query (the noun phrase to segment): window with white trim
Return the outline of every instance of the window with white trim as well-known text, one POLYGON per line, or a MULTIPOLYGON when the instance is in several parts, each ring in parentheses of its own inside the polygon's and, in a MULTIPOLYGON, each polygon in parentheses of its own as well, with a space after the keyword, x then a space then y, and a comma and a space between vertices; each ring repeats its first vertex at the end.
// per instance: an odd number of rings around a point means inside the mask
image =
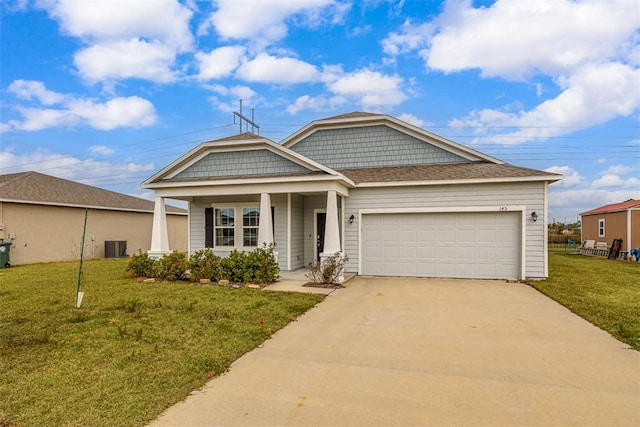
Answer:
POLYGON ((242 209, 242 216, 243 222, 242 226, 243 240, 243 247, 253 247, 257 246, 258 234, 259 223, 260 217, 260 209, 255 207, 246 207, 242 209))
POLYGON ((598 222, 598 237, 605 237, 605 219, 599 219, 598 222))
POLYGON ((215 208, 215 220, 214 224, 215 242, 215 246, 235 246, 235 208, 215 208))

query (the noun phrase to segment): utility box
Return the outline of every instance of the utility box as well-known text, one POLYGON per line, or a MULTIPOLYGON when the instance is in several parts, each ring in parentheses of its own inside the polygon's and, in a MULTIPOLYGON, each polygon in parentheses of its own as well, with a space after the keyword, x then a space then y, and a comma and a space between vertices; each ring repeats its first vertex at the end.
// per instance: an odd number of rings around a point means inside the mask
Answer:
POLYGON ((10 263, 10 253, 11 243, 10 241, 8 242, 0 242, 0 269, 7 268, 9 268, 11 264, 10 263))
POLYGON ((127 256, 126 252, 127 248, 127 241, 105 241, 105 258, 123 258, 127 256))

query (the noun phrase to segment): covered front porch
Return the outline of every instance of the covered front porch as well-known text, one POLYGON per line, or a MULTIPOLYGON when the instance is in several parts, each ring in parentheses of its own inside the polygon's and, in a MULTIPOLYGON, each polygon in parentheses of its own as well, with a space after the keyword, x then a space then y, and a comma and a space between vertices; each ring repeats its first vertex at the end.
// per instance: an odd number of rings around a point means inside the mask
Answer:
POLYGON ((155 207, 151 245, 148 254, 153 257, 159 257, 173 250, 168 238, 165 207, 165 198, 178 199, 188 202, 189 220, 188 242, 189 254, 209 247, 219 256, 226 256, 234 250, 249 251, 264 245, 274 244, 278 262, 282 271, 296 271, 314 261, 323 259, 336 253, 342 253, 345 229, 345 203, 350 188, 335 180, 322 183, 316 181, 295 184, 297 191, 286 191, 290 185, 265 184, 232 188, 233 186, 209 186, 202 188, 156 189, 155 207))

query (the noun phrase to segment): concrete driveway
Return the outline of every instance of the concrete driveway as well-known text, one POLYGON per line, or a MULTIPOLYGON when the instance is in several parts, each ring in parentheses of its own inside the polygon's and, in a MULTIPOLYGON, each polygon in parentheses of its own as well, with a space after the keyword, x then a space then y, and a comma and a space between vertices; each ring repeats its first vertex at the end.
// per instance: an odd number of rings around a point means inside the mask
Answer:
POLYGON ((491 281, 359 278, 347 282, 347 287, 336 291, 317 307, 273 336, 265 345, 236 361, 228 372, 164 413, 152 426, 257 425, 282 426, 315 425, 336 426, 479 425, 640 426, 640 353, 629 348, 526 285, 491 281))

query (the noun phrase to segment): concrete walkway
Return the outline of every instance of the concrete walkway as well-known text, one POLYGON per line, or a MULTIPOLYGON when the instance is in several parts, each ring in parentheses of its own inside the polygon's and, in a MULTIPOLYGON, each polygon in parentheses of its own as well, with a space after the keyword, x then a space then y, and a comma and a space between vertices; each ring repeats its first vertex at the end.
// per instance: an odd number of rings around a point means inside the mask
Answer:
POLYGON ((640 355, 526 285, 491 281, 357 278, 328 296, 324 302, 276 334, 263 345, 235 362, 228 373, 216 379, 164 413, 152 426, 301 426, 376 426, 443 425, 640 426, 640 355))

